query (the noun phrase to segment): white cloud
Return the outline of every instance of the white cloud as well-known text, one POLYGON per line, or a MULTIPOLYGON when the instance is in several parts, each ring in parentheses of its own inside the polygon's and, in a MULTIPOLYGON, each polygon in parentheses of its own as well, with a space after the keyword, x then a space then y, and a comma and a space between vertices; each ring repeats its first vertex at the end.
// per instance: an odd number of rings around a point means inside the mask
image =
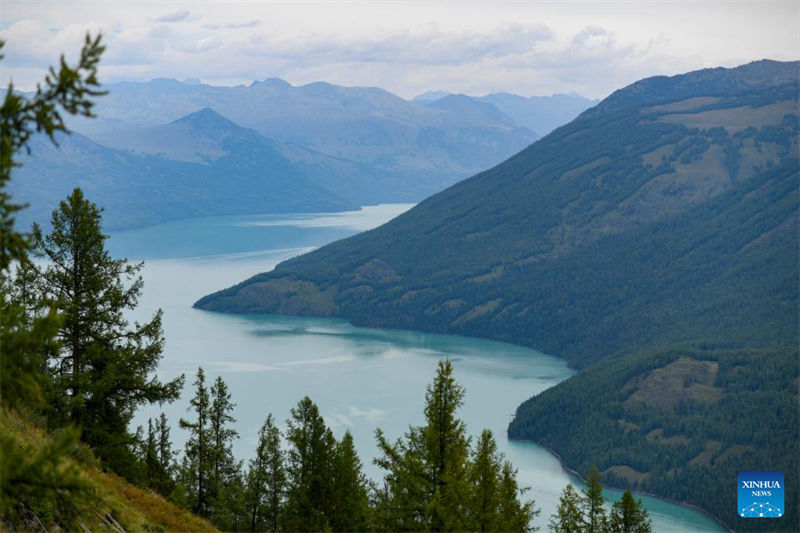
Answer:
POLYGON ((438 89, 474 94, 501 91, 538 95, 572 91, 598 98, 639 78, 719 65, 729 66, 761 58, 796 59, 800 53, 800 38, 796 29, 800 4, 789 1, 744 2, 652 3, 571 2, 553 3, 459 3, 437 2, 392 3, 258 3, 226 4, 210 2, 114 3, 67 2, 37 3, 7 1, 0 19, 0 37, 8 42, 2 69, 22 87, 32 85, 63 51, 74 57, 87 30, 104 32, 108 48, 101 66, 101 79, 107 82, 124 79, 144 80, 156 77, 197 78, 211 84, 236 84, 276 76, 297 84, 323 80, 345 85, 381 86, 408 98, 424 90, 438 89))
POLYGON ((184 9, 156 17, 152 19, 158 22, 169 23, 183 22, 189 20, 191 16, 191 12, 184 9))

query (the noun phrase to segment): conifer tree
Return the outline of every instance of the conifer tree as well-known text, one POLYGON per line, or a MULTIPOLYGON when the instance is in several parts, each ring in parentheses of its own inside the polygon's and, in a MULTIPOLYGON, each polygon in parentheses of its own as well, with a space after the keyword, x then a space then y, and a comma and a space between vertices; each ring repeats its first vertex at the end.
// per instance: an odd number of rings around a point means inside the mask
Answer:
POLYGON ((210 514, 209 491, 208 487, 212 464, 211 447, 211 438, 209 426, 210 404, 208 390, 205 384, 205 375, 203 369, 199 367, 195 383, 195 395, 190 401, 190 406, 196 417, 195 421, 191 422, 181 418, 179 422, 181 428, 190 430, 190 435, 185 444, 184 459, 182 470, 182 480, 186 493, 186 500, 193 512, 207 518, 210 514))
POLYGON ((143 437, 142 427, 137 428, 136 437, 139 450, 139 457, 141 464, 141 473, 137 483, 152 489, 167 497, 171 494, 175 484, 173 477, 174 473, 173 454, 169 437, 170 429, 165 416, 162 412, 157 420, 148 419, 147 437, 143 437))
POLYGON ((287 480, 285 466, 285 455, 280 446, 280 432, 270 413, 259 431, 259 441, 255 457, 251 459, 246 480, 246 506, 249 519, 249 528, 250 532, 261 531, 268 531, 275 532, 279 530, 279 521, 285 498, 287 487, 287 480))
POLYGON ((469 453, 469 440, 466 435, 466 428, 462 421, 456 417, 456 411, 463 403, 465 391, 455 380, 451 362, 448 360, 440 364, 434 381, 426 393, 425 417, 426 425, 422 427, 423 445, 426 453, 427 473, 432 483, 433 492, 429 501, 427 511, 430 527, 433 531, 448 530, 459 530, 464 528, 462 506, 468 494, 468 487, 466 477, 466 463, 469 453))
POLYGON ((156 424, 157 446, 157 453, 159 469, 159 478, 154 488, 160 493, 165 496, 169 496, 175 485, 174 481, 175 465, 174 461, 175 453, 172 449, 172 443, 170 439, 170 428, 165 414, 162 411, 156 424))
POLYGON ((52 399, 57 400, 53 421, 57 425, 72 423, 82 429, 82 439, 93 448, 104 462, 120 473, 130 473, 133 457, 129 449, 133 440, 127 429, 137 407, 146 403, 171 401, 179 396, 183 376, 162 384, 153 375, 161 358, 163 339, 160 309, 149 323, 130 325, 124 316, 125 311, 135 308, 143 286, 140 274, 142 264, 129 264, 125 259, 111 259, 105 247, 107 236, 102 233, 101 210, 85 198, 82 191, 76 188, 51 215, 52 230, 45 235, 38 226, 34 226, 34 239, 38 250, 49 262, 38 274, 41 294, 57 308, 62 320, 58 333, 62 348, 49 364, 52 375, 52 399))
POLYGON ((392 444, 388 442, 381 431, 377 431, 378 446, 383 456, 374 461, 387 472, 385 479, 386 487, 379 501, 378 517, 380 522, 379 527, 391 530, 415 530, 437 531, 462 530, 467 527, 465 505, 469 492, 466 467, 469 451, 469 443, 464 425, 454 414, 463 402, 464 390, 453 378, 452 363, 440 360, 434 382, 426 390, 425 425, 410 428, 403 438, 392 444))
MULTIPOLYGON (((0 107, 0 404, 0 425, 19 424, 18 411, 26 414, 40 412, 45 406, 46 375, 43 371, 47 354, 54 353, 58 346, 56 340, 60 320, 55 310, 43 309, 41 313, 32 313, 24 298, 12 293, 10 271, 13 262, 29 267, 30 236, 15 228, 15 214, 25 206, 14 203, 7 190, 12 170, 20 164, 16 157, 36 132, 45 133, 54 144, 56 132, 67 132, 61 113, 92 116, 93 97, 103 94, 96 77, 98 63, 104 47, 99 36, 93 39, 87 34, 78 64, 73 67, 62 57, 58 69, 52 68, 32 95, 19 92, 9 82, 0 107)), ((68 428, 50 437, 48 445, 41 447, 32 445, 27 436, 20 438, 17 432, 0 431, 0 514, 3 518, 3 529, 24 531, 43 527, 37 515, 66 530, 79 530, 82 513, 93 511, 98 501, 97 495, 83 473, 64 459, 79 452, 77 431, 68 428)), ((0 39, 0 51, 6 44, 0 39)))
POLYGON ((480 530, 529 531, 529 520, 537 513, 532 502, 520 504, 515 470, 498 452, 490 432, 484 432, 470 460, 470 446, 464 425, 455 415, 463 401, 464 390, 454 379, 451 361, 440 361, 433 383, 426 389, 425 426, 410 428, 403 438, 390 445, 381 431, 377 431, 378 444, 382 455, 374 461, 386 471, 383 489, 377 493, 376 518, 378 527, 389 530, 446 531, 471 529, 480 530))
POLYGON ((236 421, 232 414, 235 405, 232 401, 227 384, 218 376, 211 388, 210 395, 211 401, 209 413, 209 451, 210 469, 208 479, 208 495, 212 522, 222 529, 237 530, 238 508, 240 504, 242 483, 241 478, 241 465, 235 461, 232 450, 233 440, 238 437, 238 432, 231 427, 236 421))
POLYGON ((559 499, 559 503, 555 513, 551 517, 548 526, 550 531, 554 533, 578 533, 582 531, 584 526, 584 520, 582 514, 583 502, 581 496, 570 482, 564 489, 559 499))
POLYGON ((499 506, 500 490, 499 486, 501 470, 501 465, 498 457, 496 444, 490 431, 485 429, 481 435, 473 455, 469 476, 470 484, 472 488, 468 509, 469 515, 469 526, 471 530, 483 532, 499 530, 500 511, 499 506))
POLYGON ((600 482, 600 475, 595 465, 593 465, 586 479, 587 488, 583 490, 583 499, 582 497, 584 526, 587 533, 600 533, 606 530, 607 526, 607 520, 604 505, 605 500, 602 493, 602 485, 600 482))
POLYGON ((333 464, 333 502, 334 506, 330 524, 333 531, 352 532, 366 531, 369 524, 368 482, 362 470, 362 465, 356 451, 351 433, 346 431, 342 439, 336 446, 333 464))
POLYGON ((152 419, 148 419, 147 439, 144 441, 142 457, 145 469, 145 477, 144 482, 146 486, 153 487, 156 483, 159 467, 157 438, 152 419))
POLYGON ((333 501, 333 458, 335 447, 335 439, 319 413, 318 407, 306 395, 290 413, 288 421, 287 440, 290 446, 287 455, 287 470, 289 481, 285 518, 285 529, 292 531, 321 531, 331 528, 330 520, 333 501))
POLYGON ((652 533, 652 523, 649 518, 647 510, 643 508, 641 499, 634 499, 633 495, 630 490, 626 490, 619 501, 614 503, 610 514, 609 523, 609 531, 615 533, 652 533))
POLYGON ((531 526, 530 522, 541 513, 540 509, 536 508, 533 500, 522 501, 522 497, 528 489, 519 487, 517 481, 517 471, 510 462, 501 455, 498 461, 503 463, 500 479, 499 515, 498 530, 509 532, 513 531, 518 532, 537 531, 538 528, 531 526))

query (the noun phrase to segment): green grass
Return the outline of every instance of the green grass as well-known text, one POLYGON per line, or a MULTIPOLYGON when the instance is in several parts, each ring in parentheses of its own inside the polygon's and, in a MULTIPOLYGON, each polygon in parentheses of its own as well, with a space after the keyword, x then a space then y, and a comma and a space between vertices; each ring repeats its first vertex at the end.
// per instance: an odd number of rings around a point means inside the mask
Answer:
POLYGON ((167 501, 158 494, 136 487, 118 476, 102 470, 89 449, 64 435, 48 433, 15 411, 3 408, 0 412, 0 432, 3 438, 3 501, 1 506, 0 527, 11 530, 23 530, 36 529, 40 525, 47 529, 87 529, 93 531, 116 530, 120 527, 127 531, 217 531, 212 525, 167 501), (12 500, 10 493, 17 497, 12 500))

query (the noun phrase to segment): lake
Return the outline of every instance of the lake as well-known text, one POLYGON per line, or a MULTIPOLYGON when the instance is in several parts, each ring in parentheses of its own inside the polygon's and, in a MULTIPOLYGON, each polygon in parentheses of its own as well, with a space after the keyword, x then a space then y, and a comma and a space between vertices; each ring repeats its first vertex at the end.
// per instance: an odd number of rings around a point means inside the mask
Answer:
MULTIPOLYGON (((466 399, 460 414, 471 434, 477 436, 484 427, 493 430, 499 447, 518 468, 520 485, 532 487, 528 494, 542 511, 535 524, 544 530, 565 484, 580 482, 564 470, 555 456, 535 444, 507 441, 506 428, 518 404, 574 374, 562 360, 530 349, 488 340, 396 330, 356 328, 343 320, 265 315, 251 316, 219 314, 191 309, 192 303, 202 296, 271 269, 281 261, 327 243, 375 227, 412 207, 408 204, 386 204, 346 213, 217 217, 183 220, 112 234, 108 245, 113 256, 146 261, 143 276, 145 284, 139 307, 130 315, 132 319, 147 320, 157 308, 163 309, 166 344, 158 375, 165 380, 184 372, 187 384, 181 399, 169 405, 148 407, 138 412, 134 424, 144 424, 163 410, 171 422, 174 447, 181 450, 187 434, 177 426, 179 418, 189 416, 187 409, 197 368, 202 365, 210 382, 220 375, 229 385, 235 404, 236 428, 240 436, 233 447, 237 459, 247 461, 255 451, 258 430, 269 412, 273 414, 284 429, 289 410, 306 394, 315 402, 338 439, 349 428, 368 476, 379 480, 380 470, 371 463, 377 452, 374 434, 379 427, 393 440, 413 425, 421 424, 426 385, 432 380, 438 360, 448 358, 453 361, 457 380, 466 388, 466 399)), ((658 532, 722 531, 721 526, 705 515, 692 509, 647 496, 642 497, 658 532)), ((620 491, 605 491, 608 499, 619 499, 620 491)))

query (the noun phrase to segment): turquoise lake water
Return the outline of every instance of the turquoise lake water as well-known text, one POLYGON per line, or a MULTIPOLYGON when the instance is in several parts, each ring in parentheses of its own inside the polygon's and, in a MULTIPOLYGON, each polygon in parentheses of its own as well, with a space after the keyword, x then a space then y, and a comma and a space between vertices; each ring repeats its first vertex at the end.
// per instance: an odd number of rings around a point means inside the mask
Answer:
MULTIPOLYGON (((273 268, 278 262, 338 239, 375 227, 411 207, 407 204, 390 204, 333 214, 218 217, 184 220, 113 234, 108 244, 113 256, 145 261, 143 297, 131 318, 145 320, 158 308, 163 309, 166 346, 159 373, 165 380, 184 372, 187 384, 181 399, 169 405, 150 407, 137 412, 136 425, 165 411, 173 427, 172 436, 176 449, 182 449, 186 434, 177 427, 180 416, 186 417, 195 371, 202 365, 210 381, 221 375, 231 388, 239 437, 233 449, 238 459, 248 461, 255 448, 258 429, 270 411, 283 426, 291 408, 306 394, 314 400, 337 438, 350 429, 368 476, 378 480, 381 471, 371 463, 377 452, 373 433, 379 427, 392 439, 401 436, 408 426, 421 424, 425 390, 440 359, 452 359, 458 380, 466 389, 466 401, 460 413, 471 434, 477 436, 484 427, 493 430, 499 447, 519 469, 519 480, 542 511, 535 523, 543 531, 567 482, 580 483, 563 469, 555 456, 535 444, 507 441, 505 428, 519 403, 574 374, 561 359, 529 349, 487 340, 406 331, 357 328, 342 320, 263 315, 259 316, 224 315, 191 309, 192 303, 204 295, 273 268)), ((644 496, 657 532, 722 531, 718 523, 693 509, 644 496)), ((607 498, 617 500, 619 491, 606 491, 607 498)))

